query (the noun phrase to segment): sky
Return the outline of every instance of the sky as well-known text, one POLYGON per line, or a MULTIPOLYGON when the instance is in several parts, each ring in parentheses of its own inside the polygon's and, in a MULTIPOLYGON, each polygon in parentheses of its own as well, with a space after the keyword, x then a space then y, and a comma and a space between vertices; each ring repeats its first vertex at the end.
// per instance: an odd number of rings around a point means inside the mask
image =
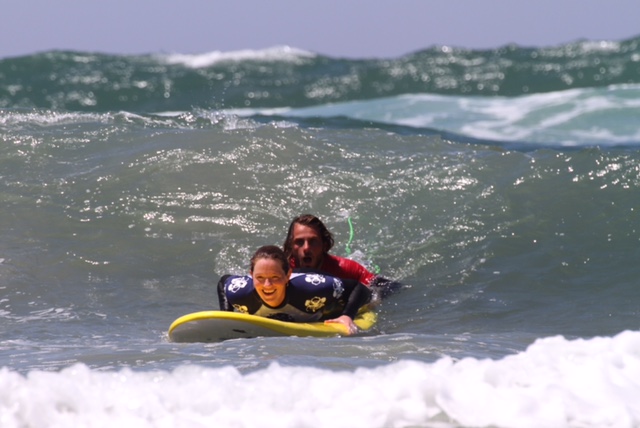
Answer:
POLYGON ((53 50, 70 50, 119 54, 177 53, 186 54, 264 49, 276 46, 288 46, 334 57, 357 58, 393 58, 437 45, 482 49, 489 49, 513 43, 523 46, 551 46, 579 40, 623 40, 640 35, 640 0, 289 0, 5 0, 1 6, 0 59, 53 50))

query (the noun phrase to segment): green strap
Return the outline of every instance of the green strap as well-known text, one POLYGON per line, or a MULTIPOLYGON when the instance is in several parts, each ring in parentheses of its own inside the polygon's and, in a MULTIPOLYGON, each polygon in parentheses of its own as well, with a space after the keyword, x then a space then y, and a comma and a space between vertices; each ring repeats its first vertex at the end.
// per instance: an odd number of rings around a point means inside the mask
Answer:
POLYGON ((350 256, 351 254, 350 243, 351 245, 354 236, 354 232, 352 222, 350 217, 349 216, 347 220, 348 222, 350 231, 349 238, 349 239, 346 245, 346 250, 347 256, 350 256))

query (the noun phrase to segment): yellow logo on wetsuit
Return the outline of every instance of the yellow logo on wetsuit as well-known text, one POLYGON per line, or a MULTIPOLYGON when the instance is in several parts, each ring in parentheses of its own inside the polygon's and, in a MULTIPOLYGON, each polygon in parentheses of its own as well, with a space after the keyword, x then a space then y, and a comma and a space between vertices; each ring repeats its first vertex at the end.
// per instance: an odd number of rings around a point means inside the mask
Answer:
POLYGON ((234 304, 233 306, 235 310, 242 313, 247 314, 249 313, 248 307, 243 305, 234 304))
POLYGON ((305 306, 308 312, 316 312, 320 309, 325 306, 326 302, 326 297, 319 297, 317 296, 313 298, 305 301, 305 306))

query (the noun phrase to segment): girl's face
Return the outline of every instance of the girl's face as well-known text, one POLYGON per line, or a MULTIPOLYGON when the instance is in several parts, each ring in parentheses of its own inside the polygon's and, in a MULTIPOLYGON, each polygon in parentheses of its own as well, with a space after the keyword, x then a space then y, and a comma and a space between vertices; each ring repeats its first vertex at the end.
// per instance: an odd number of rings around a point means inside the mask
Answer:
POLYGON ((263 258, 256 261, 251 275, 253 279, 255 289, 264 303, 271 307, 277 307, 284 301, 286 294, 286 288, 292 271, 284 272, 281 262, 271 259, 263 258))

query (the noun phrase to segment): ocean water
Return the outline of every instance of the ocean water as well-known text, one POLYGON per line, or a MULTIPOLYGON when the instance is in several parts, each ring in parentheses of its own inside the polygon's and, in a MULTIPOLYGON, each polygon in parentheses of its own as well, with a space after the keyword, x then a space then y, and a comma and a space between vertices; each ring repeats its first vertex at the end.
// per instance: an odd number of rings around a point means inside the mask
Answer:
POLYGON ((622 41, 585 41, 542 49, 507 46, 484 52, 436 46, 398 58, 355 60, 325 57, 293 48, 192 55, 125 56, 56 51, 0 60, 0 426, 5 427, 212 427, 640 427, 640 37, 622 41), (373 331, 355 337, 317 338, 261 338, 206 344, 174 344, 166 339, 170 322, 186 313, 217 308, 215 285, 221 274, 247 272, 249 255, 261 244, 282 244, 290 218, 308 212, 321 216, 336 236, 334 253, 355 259, 406 286, 378 306, 379 321, 373 331))

